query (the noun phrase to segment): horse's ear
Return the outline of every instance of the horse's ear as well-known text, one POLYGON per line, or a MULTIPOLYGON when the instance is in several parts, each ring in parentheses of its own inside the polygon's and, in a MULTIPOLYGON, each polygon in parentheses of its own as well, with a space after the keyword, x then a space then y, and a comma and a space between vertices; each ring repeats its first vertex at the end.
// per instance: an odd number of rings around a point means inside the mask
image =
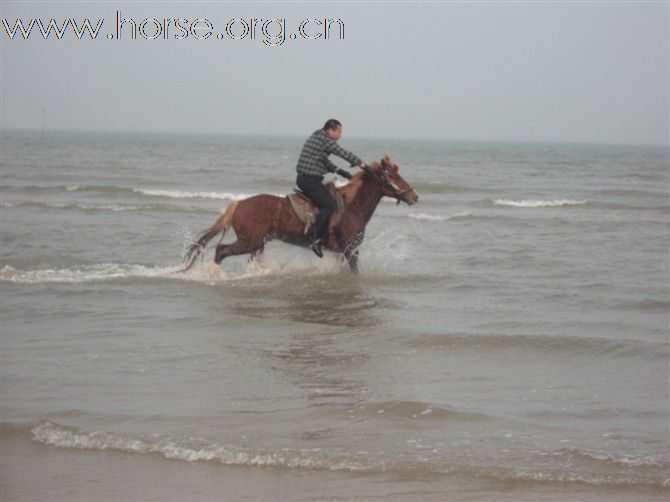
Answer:
POLYGON ((388 154, 385 153, 382 159, 382 164, 390 164, 390 159, 388 155, 388 154))

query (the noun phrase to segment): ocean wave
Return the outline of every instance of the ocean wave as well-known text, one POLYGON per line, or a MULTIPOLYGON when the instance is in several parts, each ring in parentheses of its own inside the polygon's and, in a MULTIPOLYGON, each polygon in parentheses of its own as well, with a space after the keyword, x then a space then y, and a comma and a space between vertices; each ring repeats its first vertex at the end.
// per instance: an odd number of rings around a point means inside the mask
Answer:
MULTIPOLYGON (((524 417, 544 423, 562 423, 568 421, 589 421, 594 423, 611 420, 616 417, 616 419, 627 419, 632 421, 667 420, 667 411, 662 409, 647 409, 624 407, 617 407, 615 408, 588 408, 580 410, 552 409, 547 409, 536 411, 530 411, 523 413, 524 417)), ((606 437, 612 437, 615 435, 609 435, 606 437)))
POLYGON ((658 212, 666 215, 670 213, 670 206, 661 204, 659 205, 639 205, 627 204, 604 202, 599 202, 594 204, 594 207, 600 209, 615 210, 649 212, 658 212))
MULTIPOLYGON (((138 194, 153 197, 162 197, 178 199, 192 199, 197 198, 236 201, 244 199, 259 194, 257 193, 225 192, 207 191, 195 191, 177 190, 154 188, 147 188, 127 187, 111 185, 65 185, 43 186, 36 185, 24 186, 16 186, 4 185, 0 186, 1 190, 28 193, 35 193, 61 191, 76 192, 86 192, 108 194, 138 194)), ((272 193, 272 195, 283 197, 287 194, 278 194, 272 193)))
MULTIPOLYGON (((194 191, 171 190, 155 189, 139 189, 135 188, 133 192, 155 197, 164 197, 180 199, 200 198, 207 199, 212 199, 236 201, 242 200, 257 194, 249 193, 216 192, 194 191)), ((274 194, 269 194, 281 197, 284 195, 274 194)))
POLYGON ((0 185, 0 190, 8 192, 33 193, 38 193, 60 191, 65 191, 68 187, 60 185, 56 186, 46 185, 0 185))
POLYGON ((414 401, 384 401, 384 402, 364 404, 348 410, 347 412, 350 418, 370 418, 374 417, 388 419, 423 419, 456 422, 463 422, 484 421, 491 418, 485 414, 478 412, 456 409, 444 406, 437 406, 433 404, 414 401))
POLYGON ((352 455, 342 454, 329 454, 320 448, 295 450, 283 449, 277 451, 208 444, 200 444, 177 441, 166 438, 143 438, 105 432, 87 432, 71 427, 66 427, 46 421, 41 421, 31 429, 33 440, 49 445, 64 448, 90 450, 112 450, 133 453, 149 453, 158 454, 168 459, 190 462, 203 461, 213 461, 226 465, 251 466, 278 466, 292 468, 363 471, 385 471, 389 466, 385 462, 365 457, 359 454, 352 455))
POLYGON ((578 206, 587 204, 589 200, 572 200, 568 199, 552 200, 518 200, 494 199, 493 202, 496 205, 513 207, 528 208, 556 207, 571 206, 578 206))
MULTIPOLYGON (((98 431, 90 432, 42 420, 29 429, 34 441, 59 448, 102 451, 109 450, 131 453, 159 455, 167 459, 189 462, 209 462, 237 466, 268 466, 310 470, 347 471, 368 473, 379 472, 407 472, 453 474, 508 481, 530 481, 556 483, 574 482, 607 487, 627 487, 644 486, 665 489, 670 488, 670 481, 659 467, 668 467, 660 461, 640 459, 631 457, 613 458, 605 455, 577 452, 597 462, 614 463, 626 471, 613 473, 609 471, 604 474, 599 468, 579 470, 574 468, 567 470, 563 467, 480 465, 469 462, 464 464, 452 459, 418 455, 413 453, 391 455, 380 452, 371 453, 366 451, 349 452, 340 447, 324 448, 299 448, 265 449, 224 445, 191 439, 185 440, 156 436, 137 436, 98 431)), ((559 456, 574 455, 573 452, 558 452, 559 456)))
POLYGON ((630 198, 656 198, 666 200, 668 195, 667 191, 631 189, 629 188, 622 189, 607 189, 599 191, 598 193, 603 195, 630 198))
POLYGON ((86 265, 71 268, 51 269, 18 270, 7 264, 0 271, 0 281, 27 284, 54 283, 70 283, 70 284, 141 278, 191 281, 212 284, 272 276, 306 276, 339 273, 343 266, 338 257, 329 254, 319 261, 302 258, 307 253, 301 253, 288 263, 282 264, 271 259, 249 262, 241 271, 228 271, 211 262, 195 266, 187 272, 182 272, 183 265, 165 266, 149 266, 134 264, 125 264, 109 263, 86 265))
POLYGON ((656 312, 665 314, 670 313, 670 300, 666 299, 660 299, 650 298, 641 301, 628 304, 621 304, 620 307, 625 309, 638 310, 649 312, 656 312))
POLYGON ((470 217, 472 213, 466 212, 461 213, 456 213, 449 215, 445 214, 441 215, 422 213, 410 213, 405 216, 408 218, 420 220, 435 221, 447 221, 457 219, 462 219, 470 217))
POLYGON ((545 470, 518 468, 502 468, 478 469, 464 469, 469 474, 482 477, 490 477, 502 481, 516 482, 521 481, 556 483, 577 483, 602 487, 621 488, 642 486, 660 489, 670 488, 670 479, 662 476, 641 476, 584 472, 586 473, 572 472, 568 470, 545 470))
POLYGON ((579 458, 591 461, 595 461, 600 463, 636 467, 654 467, 666 469, 670 466, 667 459, 659 455, 649 455, 643 456, 623 455, 617 456, 610 454, 606 454, 572 448, 563 448, 552 454, 555 456, 564 456, 572 458, 579 458))
POLYGON ((129 211, 133 212, 137 211, 158 212, 193 212, 210 213, 212 209, 188 206, 180 206, 161 204, 94 204, 72 203, 47 203, 22 201, 24 202, 4 202, 0 203, 0 207, 7 208, 24 208, 72 210, 89 211, 103 211, 124 212, 129 211))
POLYGON ((449 333, 447 334, 429 334, 417 335, 404 343, 413 348, 472 348, 476 349, 483 348, 503 350, 523 349, 549 353, 555 353, 559 351, 600 356, 617 357, 642 357, 652 359, 665 359, 670 358, 670 343, 657 343, 634 340, 616 340, 600 338, 567 336, 498 335, 488 334, 449 333))
POLYGON ((111 185, 69 185, 64 187, 66 191, 73 192, 84 192, 107 193, 113 194, 120 193, 128 193, 132 191, 132 189, 128 187, 124 187, 111 185))
POLYGON ((0 271, 0 281, 4 281, 27 284, 50 283, 79 283, 104 281, 114 279, 140 277, 166 277, 175 274, 179 269, 175 267, 148 267, 140 265, 135 265, 106 263, 95 265, 86 265, 76 268, 54 269, 18 270, 6 264, 0 271))

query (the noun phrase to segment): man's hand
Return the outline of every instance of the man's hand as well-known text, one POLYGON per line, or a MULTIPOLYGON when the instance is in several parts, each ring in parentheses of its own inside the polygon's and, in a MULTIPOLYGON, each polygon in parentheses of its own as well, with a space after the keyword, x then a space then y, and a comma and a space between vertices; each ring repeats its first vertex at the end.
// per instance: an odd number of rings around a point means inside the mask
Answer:
POLYGON ((351 180, 353 176, 348 172, 342 169, 338 168, 336 171, 336 173, 343 177, 347 178, 347 179, 351 180))

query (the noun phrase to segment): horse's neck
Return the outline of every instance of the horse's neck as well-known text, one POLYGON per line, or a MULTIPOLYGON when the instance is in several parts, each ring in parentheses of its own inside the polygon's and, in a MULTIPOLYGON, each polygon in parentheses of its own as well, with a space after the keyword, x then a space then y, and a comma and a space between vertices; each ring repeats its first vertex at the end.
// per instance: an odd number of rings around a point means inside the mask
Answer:
POLYGON ((381 199, 382 195, 381 187, 375 182, 369 179, 363 179, 362 183, 350 205, 351 209, 352 210, 359 214, 363 222, 367 223, 372 216, 381 199))

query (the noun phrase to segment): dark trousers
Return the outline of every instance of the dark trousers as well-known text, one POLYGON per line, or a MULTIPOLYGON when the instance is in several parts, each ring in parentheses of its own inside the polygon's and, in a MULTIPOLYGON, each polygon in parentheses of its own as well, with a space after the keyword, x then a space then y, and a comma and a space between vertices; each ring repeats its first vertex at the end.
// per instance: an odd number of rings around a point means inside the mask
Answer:
POLYGON ((337 205, 335 201, 323 184, 323 178, 320 176, 315 176, 299 174, 296 181, 299 188, 313 201, 319 206, 320 210, 314 225, 314 237, 320 239, 326 239, 328 228, 328 222, 331 216, 337 210, 337 205))

